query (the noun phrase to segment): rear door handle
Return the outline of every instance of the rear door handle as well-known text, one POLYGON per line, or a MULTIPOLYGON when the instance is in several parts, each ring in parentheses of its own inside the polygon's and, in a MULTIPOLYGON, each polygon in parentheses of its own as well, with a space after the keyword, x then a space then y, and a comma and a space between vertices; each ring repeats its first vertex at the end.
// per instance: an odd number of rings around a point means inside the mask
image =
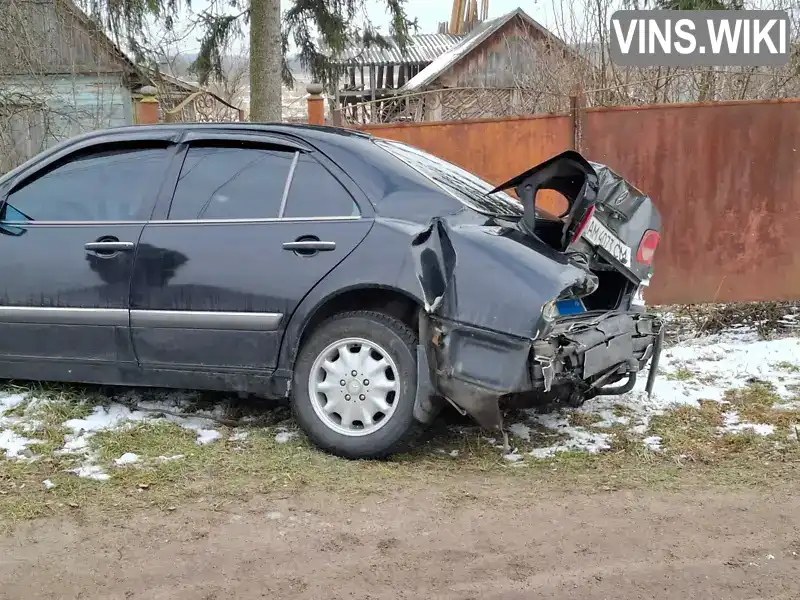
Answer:
POLYGON ((306 252, 331 251, 335 250, 336 246, 335 242, 331 241, 311 240, 302 240, 283 243, 283 250, 306 252))
POLYGON ((88 251, 102 253, 108 253, 126 251, 132 251, 136 245, 132 242, 114 241, 98 241, 94 242, 85 243, 85 250, 88 251))

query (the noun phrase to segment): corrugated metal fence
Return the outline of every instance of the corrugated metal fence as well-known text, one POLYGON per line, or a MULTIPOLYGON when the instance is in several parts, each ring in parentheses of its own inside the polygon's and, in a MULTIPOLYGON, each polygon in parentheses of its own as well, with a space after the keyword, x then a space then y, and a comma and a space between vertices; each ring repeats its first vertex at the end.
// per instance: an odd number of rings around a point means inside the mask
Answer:
POLYGON ((496 184, 560 151, 576 146, 591 160, 607 164, 652 196, 664 217, 664 235, 656 257, 656 274, 646 298, 656 304, 800 299, 800 99, 794 100, 631 107, 583 110, 579 116, 547 116, 491 120, 366 126, 372 134, 410 143, 475 172, 496 184))

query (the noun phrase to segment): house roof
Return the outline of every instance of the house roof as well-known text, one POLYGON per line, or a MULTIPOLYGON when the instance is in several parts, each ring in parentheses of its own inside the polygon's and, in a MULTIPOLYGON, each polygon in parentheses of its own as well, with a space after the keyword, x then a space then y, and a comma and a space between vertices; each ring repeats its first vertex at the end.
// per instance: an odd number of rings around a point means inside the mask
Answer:
POLYGON ((96 22, 91 19, 73 0, 55 0, 67 8, 81 23, 87 30, 98 35, 101 41, 129 72, 138 74, 145 82, 155 83, 154 79, 160 78, 167 83, 175 87, 191 92, 203 91, 209 93, 217 100, 231 108, 238 109, 209 90, 198 85, 164 73, 158 73, 145 69, 139 68, 129 57, 96 22))
POLYGON ((456 44, 435 59, 425 68, 407 82, 400 90, 405 91, 416 91, 431 83, 479 46, 491 36, 515 18, 519 18, 545 36, 554 40, 560 44, 566 46, 563 41, 536 21, 520 8, 516 8, 512 11, 492 20, 486 21, 480 24, 456 44))
POLYGON ((89 32, 97 35, 101 44, 105 46, 109 51, 125 68, 125 70, 132 72, 139 72, 134 63, 127 55, 94 20, 89 17, 84 10, 77 5, 73 0, 56 0, 55 4, 60 4, 68 10, 89 32))
POLYGON ((400 49, 397 43, 393 40, 387 40, 390 45, 386 48, 381 48, 377 46, 363 47, 354 46, 346 49, 339 55, 331 58, 331 62, 338 65, 377 66, 396 64, 409 64, 430 63, 443 53, 458 44, 465 36, 461 35, 435 33, 437 34, 418 34, 412 35, 404 53, 400 49))

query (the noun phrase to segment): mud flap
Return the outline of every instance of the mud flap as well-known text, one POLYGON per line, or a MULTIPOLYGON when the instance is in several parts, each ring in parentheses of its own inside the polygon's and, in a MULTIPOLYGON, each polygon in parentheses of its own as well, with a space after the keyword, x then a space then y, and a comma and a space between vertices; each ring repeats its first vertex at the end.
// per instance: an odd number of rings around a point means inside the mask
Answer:
MULTIPOLYGON (((416 420, 420 422, 428 425, 432 423, 441 410, 442 406, 435 398, 436 393, 436 389, 431 377, 430 363, 428 357, 428 353, 424 345, 421 343, 417 345, 417 384, 416 395, 413 410, 413 415, 416 420)), ((420 337, 421 340, 425 338, 420 337)))

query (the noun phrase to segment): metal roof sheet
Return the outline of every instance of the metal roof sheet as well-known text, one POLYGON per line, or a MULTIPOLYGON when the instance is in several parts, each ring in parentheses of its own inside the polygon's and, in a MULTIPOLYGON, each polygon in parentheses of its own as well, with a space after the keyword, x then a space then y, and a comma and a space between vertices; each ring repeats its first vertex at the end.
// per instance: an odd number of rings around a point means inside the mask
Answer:
POLYGON ((465 37, 439 56, 404 85, 400 90, 407 91, 416 91, 432 82, 449 69, 515 17, 519 17, 544 34, 561 42, 556 36, 533 19, 519 7, 502 16, 482 23, 477 26, 465 37))
POLYGON ((339 56, 332 59, 333 64, 346 64, 359 66, 397 64, 408 64, 429 63, 458 43, 465 36, 459 35, 435 33, 437 34, 418 34, 410 36, 412 41, 406 48, 405 54, 402 53, 394 40, 390 40, 390 46, 386 48, 371 46, 367 48, 359 47, 352 47, 347 49, 339 56))

